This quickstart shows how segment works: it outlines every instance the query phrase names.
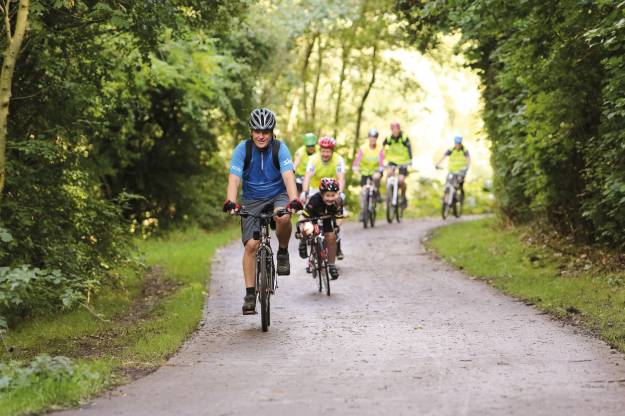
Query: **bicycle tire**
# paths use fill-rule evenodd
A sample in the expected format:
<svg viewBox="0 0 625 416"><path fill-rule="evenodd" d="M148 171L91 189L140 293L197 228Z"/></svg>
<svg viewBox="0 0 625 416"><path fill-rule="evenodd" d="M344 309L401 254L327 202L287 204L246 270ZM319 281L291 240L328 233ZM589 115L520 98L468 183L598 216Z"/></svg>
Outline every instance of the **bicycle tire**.
<svg viewBox="0 0 625 416"><path fill-rule="evenodd" d="M309 257L309 266L312 270L313 278L317 280L318 290L321 293L322 289L321 277L319 273L317 250L316 243L313 241L311 245L311 249Z"/></svg>
<svg viewBox="0 0 625 416"><path fill-rule="evenodd" d="M456 202L455 204L456 208L454 213L456 217L456 218L460 218L462 214L463 208L463 201L460 193L459 191L456 195Z"/></svg>
<svg viewBox="0 0 625 416"><path fill-rule="evenodd" d="M328 296L330 295L330 283L328 268L327 263L327 259L324 259L322 254L325 249L322 242L318 241L317 244L318 266L319 268L320 292L325 291Z"/></svg>
<svg viewBox="0 0 625 416"><path fill-rule="evenodd" d="M401 223L401 213L400 213L402 210L399 203L395 207L394 214L395 218L397 222L397 223Z"/></svg>
<svg viewBox="0 0 625 416"><path fill-rule="evenodd" d="M387 221L390 225L393 221L392 210L392 197L387 195L386 202L386 213Z"/></svg>
<svg viewBox="0 0 625 416"><path fill-rule="evenodd" d="M326 288L326 295L329 296L331 295L330 282L330 276L328 267L327 262L324 262L324 269Z"/></svg>
<svg viewBox="0 0 625 416"><path fill-rule="evenodd" d="M368 189L365 194L365 198L363 206L362 215L361 213L362 217L363 226L365 229L368 228L368 217L370 197Z"/></svg>
<svg viewBox="0 0 625 416"><path fill-rule="evenodd" d="M269 297L268 282L269 278L268 273L268 260L267 251L265 248L261 248L260 251L260 295L259 293L261 308L261 323L263 332L267 332L269 325L269 303L268 299Z"/></svg>

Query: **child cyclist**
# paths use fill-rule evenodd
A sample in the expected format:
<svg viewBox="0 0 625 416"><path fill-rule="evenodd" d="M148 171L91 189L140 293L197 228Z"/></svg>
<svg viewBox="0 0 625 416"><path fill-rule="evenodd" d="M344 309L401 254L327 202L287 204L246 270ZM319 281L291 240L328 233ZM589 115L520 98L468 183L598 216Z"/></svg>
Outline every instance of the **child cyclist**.
<svg viewBox="0 0 625 416"><path fill-rule="evenodd" d="M309 218L330 215L342 215L342 206L339 194L339 185L337 180L333 178L322 178L319 185L319 192L310 197L304 209L304 216ZM328 269L332 280L336 280L339 276L335 263L337 251L336 222L335 218L328 218L323 220L322 224L325 240L328 250ZM305 238L301 238L299 245L299 256L305 259L308 255L306 242Z"/></svg>

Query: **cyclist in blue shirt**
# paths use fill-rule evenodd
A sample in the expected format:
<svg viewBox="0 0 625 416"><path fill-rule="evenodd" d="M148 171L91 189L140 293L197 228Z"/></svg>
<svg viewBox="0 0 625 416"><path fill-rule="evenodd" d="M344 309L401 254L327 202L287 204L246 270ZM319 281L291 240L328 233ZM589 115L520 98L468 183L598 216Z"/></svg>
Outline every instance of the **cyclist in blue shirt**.
<svg viewBox="0 0 625 416"><path fill-rule="evenodd" d="M268 205L273 206L274 211L283 208L293 211L299 211L303 209L302 203L299 201L291 155L286 145L275 138L273 132L276 122L274 113L266 108L258 108L251 113L249 123L251 138L240 143L235 149L231 160L226 199L223 206L223 211L235 214L242 207L236 202L239 186L242 182L242 203L249 213L258 214ZM241 218L242 240L244 245L243 270L246 287L243 308L243 315L255 314L256 293L255 288L255 256L260 242L252 237L259 228L259 219L251 217ZM279 245L276 270L279 275L290 275L290 268L288 246L292 228L289 214L279 217L274 217L276 225L276 234Z"/></svg>

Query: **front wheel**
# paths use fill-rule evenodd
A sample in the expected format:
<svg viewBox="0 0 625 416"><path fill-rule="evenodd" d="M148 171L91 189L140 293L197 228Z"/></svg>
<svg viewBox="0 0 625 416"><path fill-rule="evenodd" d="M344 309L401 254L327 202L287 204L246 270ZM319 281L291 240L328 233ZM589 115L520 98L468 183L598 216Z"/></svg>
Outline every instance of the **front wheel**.
<svg viewBox="0 0 625 416"><path fill-rule="evenodd" d="M311 243L311 251L309 257L309 266L311 269L313 276L313 278L317 280L318 287L318 291L321 292L323 288L322 287L322 282L321 276L319 272L319 264L318 262L319 258L317 252L317 245L314 239Z"/></svg>
<svg viewBox="0 0 625 416"><path fill-rule="evenodd" d="M317 241L316 245L318 274L319 278L319 293L325 290L328 296L330 295L329 275L328 270L327 261L325 257L328 254L326 254L324 245L321 241Z"/></svg>
<svg viewBox="0 0 625 416"><path fill-rule="evenodd" d="M367 190L365 194L363 199L364 199L362 207L361 215L362 217L363 227L366 229L368 226L368 215L370 200L370 196L368 190Z"/></svg>
<svg viewBox="0 0 625 416"><path fill-rule="evenodd" d="M375 226L376 217L377 213L376 211L377 207L376 205L377 203L376 201L377 195L374 194L371 198L373 199L371 200L370 201L370 206L368 206L368 219L372 228Z"/></svg>
<svg viewBox="0 0 625 416"><path fill-rule="evenodd" d="M449 206L443 199L442 206L442 211L441 209L442 219L446 220L445 219L448 217L450 207Z"/></svg>
<svg viewBox="0 0 625 416"><path fill-rule="evenodd" d="M386 201L386 213L387 221L390 225L393 221L393 213L392 196L388 195L387 194Z"/></svg>
<svg viewBox="0 0 625 416"><path fill-rule="evenodd" d="M267 250L261 248L260 259L260 270L259 283L260 293L259 293L261 308L261 317L262 331L266 333L270 324L269 299L269 287L268 283L270 278L269 273L269 260Z"/></svg>

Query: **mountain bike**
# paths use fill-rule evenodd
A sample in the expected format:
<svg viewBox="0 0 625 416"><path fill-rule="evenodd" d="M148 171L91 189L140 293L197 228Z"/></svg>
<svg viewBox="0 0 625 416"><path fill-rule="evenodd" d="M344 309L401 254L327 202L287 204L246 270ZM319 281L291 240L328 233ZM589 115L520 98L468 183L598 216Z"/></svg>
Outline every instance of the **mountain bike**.
<svg viewBox="0 0 625 416"><path fill-rule="evenodd" d="M310 253L308 258L310 271L311 271L315 280L319 292L325 291L327 296L331 296L330 281L330 277L327 260L328 258L328 249L325 240L325 232L323 228L323 220L327 219L342 218L341 216L335 215L324 215L317 217L311 217L300 220L297 224L297 232L296 237L306 239L307 244L310 248Z"/></svg>
<svg viewBox="0 0 625 416"><path fill-rule="evenodd" d="M270 244L270 227L274 216L282 216L290 212L284 208L277 211L273 212L273 205L270 204L263 208L260 214L253 214L249 212L243 206L237 214L242 217L251 217L259 219L260 224L258 230L254 231L253 238L260 241L260 245L256 253L256 278L255 282L256 292L261 308L261 324L263 332L267 332L270 322L270 299L277 288L277 278L273 254Z"/></svg>
<svg viewBox="0 0 625 416"><path fill-rule="evenodd" d="M450 172L447 176L442 199L442 206L441 210L442 218L445 219L449 216L449 211L452 210L454 216L458 218L462 215L463 205L463 197L461 188L461 184L465 174L462 170L454 173Z"/></svg>
<svg viewBox="0 0 625 416"><path fill-rule="evenodd" d="M369 224L373 228L375 225L377 209L378 192L379 192L372 178L369 176L366 183L362 188L361 215L364 228L367 228Z"/></svg>
<svg viewBox="0 0 625 416"><path fill-rule="evenodd" d="M405 208L399 201L399 177L398 173L401 166L410 166L408 165L387 165L386 167L388 173L386 187L386 215L388 223L392 223L394 218L399 224L403 216L403 212Z"/></svg>

